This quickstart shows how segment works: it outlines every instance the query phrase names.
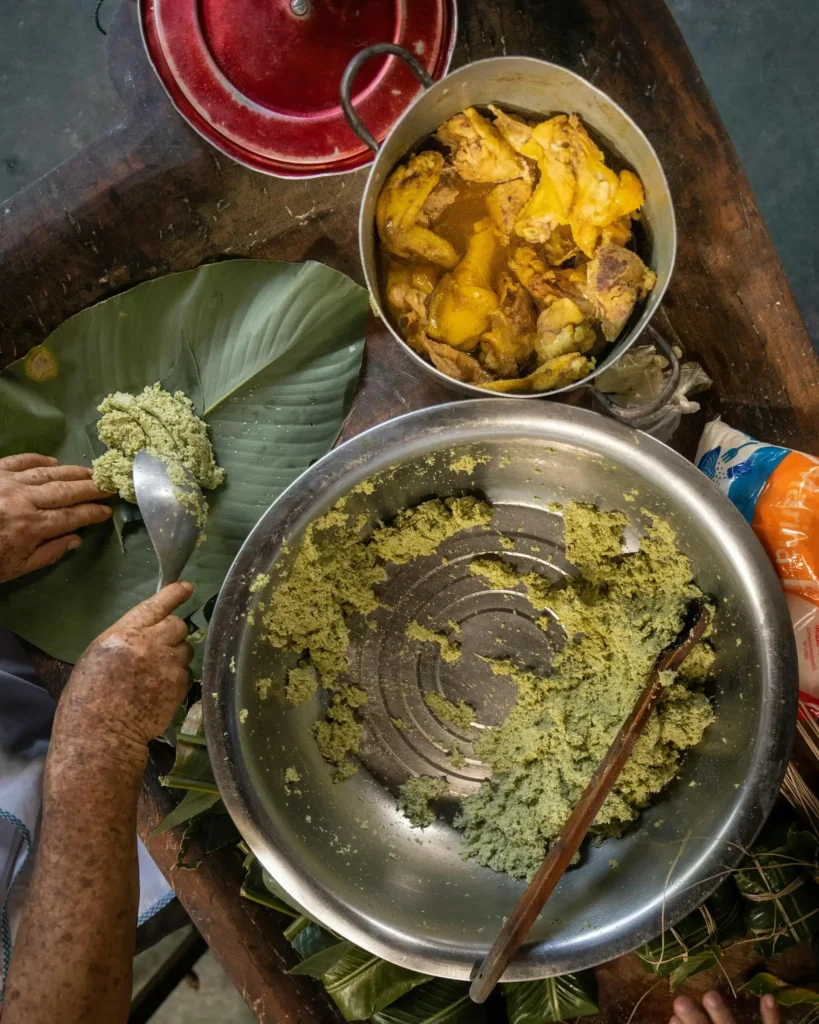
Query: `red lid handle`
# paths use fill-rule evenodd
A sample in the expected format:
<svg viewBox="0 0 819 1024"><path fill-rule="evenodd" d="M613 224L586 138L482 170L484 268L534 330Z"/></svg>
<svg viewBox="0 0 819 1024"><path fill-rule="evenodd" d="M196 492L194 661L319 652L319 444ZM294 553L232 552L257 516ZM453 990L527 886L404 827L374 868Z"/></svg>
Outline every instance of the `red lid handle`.
<svg viewBox="0 0 819 1024"><path fill-rule="evenodd" d="M375 151L379 149L379 144L355 112L351 97L352 87L355 77L363 64L372 57L384 54L394 55L404 60L425 88L429 88L433 83L432 78L416 56L404 48L394 43L379 43L364 48L351 59L342 77L340 89L341 105L350 128L365 144Z"/></svg>

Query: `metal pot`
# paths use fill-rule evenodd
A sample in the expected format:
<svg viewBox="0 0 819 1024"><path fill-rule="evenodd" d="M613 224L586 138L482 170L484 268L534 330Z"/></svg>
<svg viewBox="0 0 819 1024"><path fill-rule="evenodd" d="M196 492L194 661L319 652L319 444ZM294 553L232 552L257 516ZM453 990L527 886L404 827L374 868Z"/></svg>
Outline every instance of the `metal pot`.
<svg viewBox="0 0 819 1024"><path fill-rule="evenodd" d="M481 723L492 725L503 719L514 696L505 695L482 657L504 656L537 668L548 655L533 607L515 590L489 592L467 568L471 557L493 554L551 577L572 571L563 554L562 519L548 510L549 502L586 501L628 512L631 544L646 527L644 508L670 522L698 580L717 606L713 698L716 720L682 764L680 776L662 792L624 837L587 850L580 865L568 872L505 975L507 981L530 980L586 968L627 952L675 923L709 894L750 845L773 805L787 764L797 709L795 646L788 610L771 563L741 514L700 471L659 441L591 412L554 403L505 402L496 398L438 406L390 420L342 445L307 470L264 514L238 554L227 576L210 623L202 688L208 749L219 790L245 841L270 874L310 916L374 954L418 971L466 981L523 892L524 884L460 858L458 833L442 819L419 834L396 809L395 793L410 774L447 775L453 794L473 793L487 773L461 732L434 717L423 698L432 692L472 704ZM367 730L358 775L338 785L311 732L327 694L294 708L284 699L286 672L298 660L264 643L261 606L270 592L251 593L251 582L288 566L308 524L347 495L346 512L371 524L431 496L483 492L495 507L492 529L453 537L438 554L392 570L371 628L352 620L349 659L357 683L368 691ZM459 626L463 657L451 665L433 648L420 653L405 641L411 620L445 624L449 618ZM446 758L457 740L467 756L458 768ZM294 765L302 779L289 793L283 774ZM270 678L270 694L260 702L255 683ZM639 496L631 505L622 496L633 489Z"/></svg>
<svg viewBox="0 0 819 1024"><path fill-rule="evenodd" d="M645 235L644 259L657 276L657 282L632 326L620 337L586 380L544 393L551 397L587 386L614 416L623 411L590 385L591 381L628 351L647 326L663 298L673 270L676 251L676 224L668 183L654 148L634 121L606 94L573 72L551 63L523 56L490 58L463 66L434 84L413 55L393 44L381 44L363 49L349 64L341 83L342 104L352 129L377 152L364 190L359 223L360 254L373 306L404 350L422 369L448 387L463 394L487 397L487 392L478 386L453 380L412 350L393 326L381 295L377 276L375 211L378 197L389 174L419 142L435 131L444 121L469 106L483 107L492 102L508 109L541 113L574 112L601 138L616 159L636 172L645 187L642 227ZM350 99L353 80L361 65L373 56L391 52L406 61L426 88L396 123L380 147L357 116ZM676 389L680 368L671 346L654 331L652 339L671 363L673 373L662 395L649 405L617 417L632 422L643 419L662 406ZM539 395L517 395L505 397L543 397Z"/></svg>

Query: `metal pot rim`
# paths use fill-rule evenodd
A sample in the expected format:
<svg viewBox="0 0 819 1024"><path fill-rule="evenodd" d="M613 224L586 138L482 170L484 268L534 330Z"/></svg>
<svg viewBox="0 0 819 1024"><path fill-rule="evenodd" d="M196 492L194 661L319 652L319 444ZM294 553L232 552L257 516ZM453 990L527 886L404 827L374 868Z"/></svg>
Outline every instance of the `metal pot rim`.
<svg viewBox="0 0 819 1024"><path fill-rule="evenodd" d="M659 174L669 198L672 234L670 241L671 251L669 270L666 280L652 295L655 300L655 307L651 314L632 328L632 336L623 350L618 353L618 359L633 346L655 315L670 283L676 259L677 247L676 217L666 175L655 149L643 131L626 111L606 93L574 71L552 62L533 57L508 55L471 62L452 71L420 93L394 124L387 138L391 137L430 93L451 87L453 81L476 67L502 64L511 61L553 68L576 80L580 86L591 91L615 108L645 143L655 160ZM422 369L452 391L477 397L532 399L550 398L588 386L605 369L612 365L613 346L598 366L583 380L553 390L528 394L495 392L489 392L479 386L455 380L442 372L416 352L394 328L382 304L378 282L369 279L364 241L368 218L362 199L359 217L359 253L371 299L371 304L393 337L403 348L406 354ZM382 144L371 165L364 191L365 196L378 169Z"/></svg>
<svg viewBox="0 0 819 1024"><path fill-rule="evenodd" d="M669 880L662 907L652 903L636 928L605 937L567 965L537 959L537 946L521 950L504 975L504 981L532 980L594 966L630 951L691 911L718 887L723 867L733 867L752 843L775 802L790 752L797 710L795 643L781 587L767 556L741 514L695 466L661 442L588 410L564 406L468 401L435 406L388 420L347 441L306 470L264 513L238 553L228 573L209 627L202 684L205 731L215 778L225 804L251 851L307 914L378 957L436 976L468 980L472 965L438 947L436 957L414 948L407 938L382 924L368 928L367 915L344 905L333 893L315 884L278 850L276 835L265 831L233 760L240 748L232 674L229 670L250 579L263 568L261 548L282 542L287 524L328 495L345 492L357 480L388 467L401 447L480 440L484 436L518 435L533 430L533 416L551 431L543 440L576 444L579 440L593 452L597 444L610 455L612 448L639 462L665 482L670 495L686 493L692 505L703 506L730 534L731 556L744 566L759 631L765 638L763 673L767 687L751 743L753 758L746 785L738 790L720 832L707 840L686 885Z"/></svg>

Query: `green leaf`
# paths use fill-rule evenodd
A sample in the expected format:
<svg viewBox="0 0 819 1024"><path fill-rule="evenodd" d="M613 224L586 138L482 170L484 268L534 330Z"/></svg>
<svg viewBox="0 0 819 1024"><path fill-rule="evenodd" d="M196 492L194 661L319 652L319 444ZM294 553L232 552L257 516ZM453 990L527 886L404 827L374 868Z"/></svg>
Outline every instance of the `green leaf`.
<svg viewBox="0 0 819 1024"><path fill-rule="evenodd" d="M307 974L321 979L327 991L347 1021L363 1020L383 1009L416 987L425 983L430 977L387 962L347 942L342 942L320 952L291 970L292 974Z"/></svg>
<svg viewBox="0 0 819 1024"><path fill-rule="evenodd" d="M772 993L780 1004L784 1005L813 1004L819 1004L819 992L796 986L792 986L770 973L761 972L750 979L743 988L756 996L761 996Z"/></svg>
<svg viewBox="0 0 819 1024"><path fill-rule="evenodd" d="M272 895L264 883L262 866L253 855L249 854L245 861L246 874L240 892L243 897L294 918L298 916L298 911L295 910L284 901Z"/></svg>
<svg viewBox="0 0 819 1024"><path fill-rule="evenodd" d="M301 957L305 960L339 942L338 937L314 922L309 922L305 927L301 928L291 941L291 943Z"/></svg>
<svg viewBox="0 0 819 1024"><path fill-rule="evenodd" d="M676 990L683 982L699 973L711 969L719 964L722 956L722 948L717 945L713 945L681 962L671 973L670 978L672 992Z"/></svg>
<svg viewBox="0 0 819 1024"><path fill-rule="evenodd" d="M736 875L736 883L746 903L745 918L747 926L756 939L755 947L763 957L768 958L796 943L811 939L819 930L819 888L807 871L794 861L793 842L801 849L804 844L791 831L792 820L775 811L755 843L752 852Z"/></svg>
<svg viewBox="0 0 819 1024"><path fill-rule="evenodd" d="M417 988L373 1016L373 1024L483 1024L487 1019L486 1006L473 1004L468 995L469 983L435 979Z"/></svg>
<svg viewBox="0 0 819 1024"><path fill-rule="evenodd" d="M226 485L208 494L210 513L206 542L196 550L184 574L197 588L193 600L180 611L185 617L218 591L233 557L262 512L296 476L331 448L346 414L360 366L367 307L366 291L346 277L318 263L291 264L251 260L231 260L148 281L86 310L62 324L35 353L37 360L18 360L0 375L0 456L24 450L56 455L62 462L90 465L92 451L84 428L96 418L96 406L111 391L140 388L173 375L183 341L187 344L201 379L202 402L218 462L228 471ZM124 555L111 522L84 530L84 544L56 565L0 589L0 622L53 656L73 663L92 639L156 588L156 557L143 527L130 527ZM50 364L56 372L34 379L26 369Z"/></svg>
<svg viewBox="0 0 819 1024"><path fill-rule="evenodd" d="M743 906L734 882L728 877L702 906L694 910L679 922L674 929L669 929L662 935L644 944L635 951L645 968L659 978L672 974L709 947L717 943L739 938L746 930L742 915Z"/></svg>
<svg viewBox="0 0 819 1024"><path fill-rule="evenodd" d="M206 820L208 831L206 843L206 853L213 853L228 846L237 845L241 835L227 812L221 813L221 804L213 809L217 812L208 814Z"/></svg>
<svg viewBox="0 0 819 1024"><path fill-rule="evenodd" d="M571 1020L577 1017L588 1016L598 1012L598 988L593 969L537 981L504 984L503 988L506 999L509 1024L545 1024L549 1022Z"/></svg>
<svg viewBox="0 0 819 1024"><path fill-rule="evenodd" d="M170 788L180 788L218 795L219 791L215 783L204 736L203 716L201 702L195 702L187 712L177 736L176 754L174 764L169 774L160 778L161 783Z"/></svg>
<svg viewBox="0 0 819 1024"><path fill-rule="evenodd" d="M214 806L220 799L218 791L214 793L191 790L186 793L180 802L163 820L154 830L152 835L156 836L184 822L189 821Z"/></svg>

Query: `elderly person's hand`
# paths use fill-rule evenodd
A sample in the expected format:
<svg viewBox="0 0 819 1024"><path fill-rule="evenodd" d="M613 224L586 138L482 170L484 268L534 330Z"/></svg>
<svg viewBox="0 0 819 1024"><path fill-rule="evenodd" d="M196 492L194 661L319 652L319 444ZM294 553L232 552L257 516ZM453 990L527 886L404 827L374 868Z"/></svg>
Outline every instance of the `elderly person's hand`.
<svg viewBox="0 0 819 1024"><path fill-rule="evenodd" d="M75 531L82 527L102 522L111 516L111 508L98 502L109 496L97 489L91 479L91 470L77 466L59 466L55 458L32 454L23 454L0 459L0 583L54 563L68 551L78 548L82 541Z"/></svg>
<svg viewBox="0 0 819 1024"><path fill-rule="evenodd" d="M189 583L173 583L135 607L95 640L78 661L60 700L54 726L55 737L70 750L76 750L86 742L95 747L112 745L117 754L134 754L138 760L147 755L147 744L169 726L189 687L188 667L193 653L189 643L186 622L171 613L191 596L193 589Z"/></svg>
<svg viewBox="0 0 819 1024"><path fill-rule="evenodd" d="M673 1005L674 1013L668 1024L735 1024L735 1017L719 994L712 990L703 996L701 1009L690 997L682 996L676 998ZM760 1001L760 1009L762 1024L780 1024L780 1015L778 1005L773 995L764 995Z"/></svg>

